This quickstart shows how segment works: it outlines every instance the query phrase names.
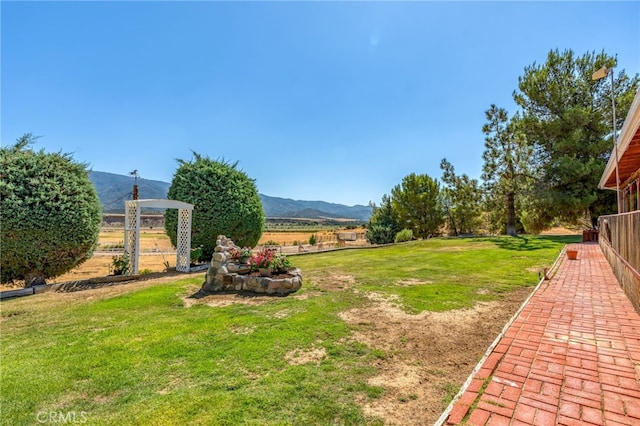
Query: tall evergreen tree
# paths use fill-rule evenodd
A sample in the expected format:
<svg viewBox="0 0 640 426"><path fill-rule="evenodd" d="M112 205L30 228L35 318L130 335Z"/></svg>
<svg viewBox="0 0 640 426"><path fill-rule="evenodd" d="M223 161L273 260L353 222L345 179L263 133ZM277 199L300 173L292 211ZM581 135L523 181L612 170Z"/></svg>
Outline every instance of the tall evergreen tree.
<svg viewBox="0 0 640 426"><path fill-rule="evenodd" d="M534 149L534 158L540 179L537 183L532 205L537 214L537 220L546 224L555 218L575 223L584 217L590 218L593 224L600 213L615 211L615 195L599 190L597 186L613 146L611 125L612 121L611 94L610 79L592 81L592 73L604 65L614 67L616 59L604 53L587 53L579 57L570 50L560 51L556 49L549 52L545 63L528 65L519 79L518 89L513 95L516 102L522 109L523 115L521 124L528 141ZM639 84L638 74L630 78L621 70L614 75L618 131L625 118Z"/></svg>

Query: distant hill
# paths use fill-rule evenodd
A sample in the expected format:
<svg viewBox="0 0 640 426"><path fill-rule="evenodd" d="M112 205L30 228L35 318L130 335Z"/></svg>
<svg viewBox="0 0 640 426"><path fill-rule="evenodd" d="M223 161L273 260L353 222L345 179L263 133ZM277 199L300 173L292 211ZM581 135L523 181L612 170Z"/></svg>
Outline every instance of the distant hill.
<svg viewBox="0 0 640 426"><path fill-rule="evenodd" d="M311 201L295 200L268 196L260 194L266 217L290 217L294 218L299 217L319 219L320 218L347 218L368 221L371 214L371 207L362 205L348 206L340 204L329 203L324 201Z"/></svg>
<svg viewBox="0 0 640 426"><path fill-rule="evenodd" d="M354 219L362 221L368 221L371 214L371 207L362 205L349 206L321 201L308 201L296 200L260 195L266 217L293 218L308 218L313 219L332 218ZM96 171L91 171L89 177L96 188L104 213L122 213L124 209L123 201L131 199L132 190L134 182L134 177ZM166 182L138 178L139 198L144 199L166 199L170 184Z"/></svg>
<svg viewBox="0 0 640 426"><path fill-rule="evenodd" d="M105 213L120 213L124 212L124 201L132 199L132 193L134 182L134 177L96 171L90 171L89 176L97 191L99 199ZM166 199L170 184L165 182L138 178L139 199Z"/></svg>

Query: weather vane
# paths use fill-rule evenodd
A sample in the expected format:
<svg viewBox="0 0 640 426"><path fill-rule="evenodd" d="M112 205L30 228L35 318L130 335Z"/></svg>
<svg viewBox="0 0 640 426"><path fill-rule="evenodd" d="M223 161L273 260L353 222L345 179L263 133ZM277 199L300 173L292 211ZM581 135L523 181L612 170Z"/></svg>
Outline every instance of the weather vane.
<svg viewBox="0 0 640 426"><path fill-rule="evenodd" d="M132 175L134 178L134 183L133 187L132 198L133 200L137 200L139 198L138 195L138 179L139 175L137 169L135 169L128 174Z"/></svg>

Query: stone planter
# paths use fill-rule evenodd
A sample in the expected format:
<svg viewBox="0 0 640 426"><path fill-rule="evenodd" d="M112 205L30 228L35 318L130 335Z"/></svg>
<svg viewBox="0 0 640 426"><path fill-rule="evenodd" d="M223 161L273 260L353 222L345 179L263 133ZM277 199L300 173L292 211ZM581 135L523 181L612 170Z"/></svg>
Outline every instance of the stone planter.
<svg viewBox="0 0 640 426"><path fill-rule="evenodd" d="M297 268L291 268L286 275L266 277L248 274L227 273L221 276L216 273L210 268L203 285L202 290L209 293L220 292L237 291L283 295L294 292L300 289L302 284L302 272Z"/></svg>
<svg viewBox="0 0 640 426"><path fill-rule="evenodd" d="M271 268L259 268L258 270L260 274L260 276L264 277L268 277L271 276L272 271Z"/></svg>
<svg viewBox="0 0 640 426"><path fill-rule="evenodd" d="M266 268L264 272L268 276L260 276L261 274L250 273L250 266L239 264L228 255L232 249L238 249L232 241L223 236L219 236L213 257L209 267L201 290L206 293L225 292L247 292L278 295L285 295L300 290L302 283L302 271L297 268L288 268L285 273L274 275L271 268Z"/></svg>

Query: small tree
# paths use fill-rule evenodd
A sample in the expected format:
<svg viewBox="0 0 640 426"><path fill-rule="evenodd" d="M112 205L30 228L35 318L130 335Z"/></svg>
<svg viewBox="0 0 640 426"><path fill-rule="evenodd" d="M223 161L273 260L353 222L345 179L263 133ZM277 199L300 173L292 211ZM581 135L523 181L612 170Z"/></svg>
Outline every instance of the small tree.
<svg viewBox="0 0 640 426"><path fill-rule="evenodd" d="M401 229L396 214L393 209L390 196L383 194L381 205L377 206L372 202L369 203L372 208L372 213L367 227L367 231L364 237L372 244L386 244L394 242L395 236Z"/></svg>
<svg viewBox="0 0 640 426"><path fill-rule="evenodd" d="M421 238L427 238L440 234L440 228L444 222L441 194L438 181L425 174L419 175L412 173L404 177L400 185L395 186L392 190L392 206L402 228L411 229L416 237Z"/></svg>
<svg viewBox="0 0 640 426"><path fill-rule="evenodd" d="M14 146L0 149L1 178L0 183L0 230L2 253L1 282L8 282L24 279L27 286L45 282L45 279L61 275L90 258L97 244L102 218L101 206L95 189L89 178L86 165L74 162L70 154L37 152L28 147L37 139L29 133L18 139Z"/></svg>
<svg viewBox="0 0 640 426"><path fill-rule="evenodd" d="M249 178L245 173L237 169L237 163L231 164L222 160L212 160L194 153L194 161L178 160L179 166L173 177L168 193L168 198L194 204L192 220L192 247L202 247L202 255L204 259L210 259L214 251L218 235L225 235L233 240L237 245L254 247L261 237L265 224L265 218L262 204L254 180ZM165 213L165 229L173 245L177 244L177 210L171 209Z"/></svg>
<svg viewBox="0 0 640 426"><path fill-rule="evenodd" d="M481 226L481 212L482 192L476 179L471 179L465 174L459 176L455 174L455 170L452 164L445 159L443 159L440 166L443 171L443 175L442 180L444 184L443 191L443 207L445 216L448 224L449 232L456 236L462 233L474 233Z"/></svg>

